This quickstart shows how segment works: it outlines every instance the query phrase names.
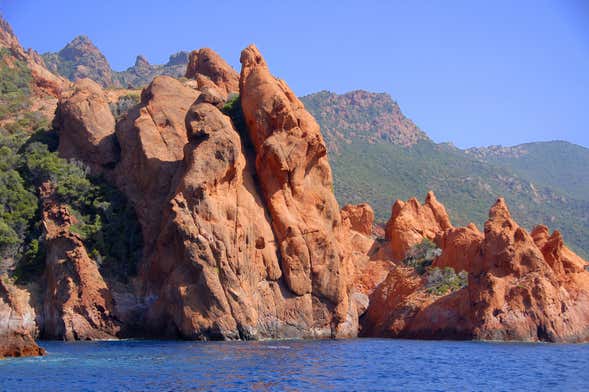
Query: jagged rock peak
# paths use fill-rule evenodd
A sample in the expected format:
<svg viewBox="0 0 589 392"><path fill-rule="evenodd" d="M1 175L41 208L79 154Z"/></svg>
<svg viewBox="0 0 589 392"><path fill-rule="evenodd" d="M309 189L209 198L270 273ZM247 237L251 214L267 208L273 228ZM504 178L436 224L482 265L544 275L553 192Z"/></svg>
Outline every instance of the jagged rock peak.
<svg viewBox="0 0 589 392"><path fill-rule="evenodd" d="M437 199L434 193L431 190L427 195L423 205L416 198L412 198L405 202L398 200L393 204L391 217L386 226L385 238L391 242L393 254L395 259L400 260L404 258L407 251L413 246L421 242L425 239L434 240L437 235L448 229L452 228L452 224L445 208Z"/></svg>
<svg viewBox="0 0 589 392"><path fill-rule="evenodd" d="M239 74L223 59L214 51L209 48L203 48L201 49L192 51L190 54L185 76L189 78L198 80L199 76L208 78L221 90L226 94L239 93ZM201 87L201 81L198 86Z"/></svg>
<svg viewBox="0 0 589 392"><path fill-rule="evenodd" d="M189 60L189 53L185 51L180 51L176 53L169 56L169 59L167 64L168 66L188 64Z"/></svg>
<svg viewBox="0 0 589 392"><path fill-rule="evenodd" d="M136 58L134 65L136 67L150 67L150 64L148 60L142 55L138 55Z"/></svg>
<svg viewBox="0 0 589 392"><path fill-rule="evenodd" d="M315 312L323 314L322 319L316 321L323 329L328 325L335 326L334 335L350 335L349 324L345 322L348 312L355 313L355 308L349 304L345 263L348 257L345 242L339 235L345 230L338 205L332 190L332 176L319 126L285 82L274 77L270 72L261 54L253 44L241 53L240 97L243 114L256 154L256 171L272 220L272 224L280 250L285 281L292 292L299 296L311 294L319 301L314 301ZM335 308L335 312L328 311L330 307ZM353 321L358 316L349 316Z"/></svg>

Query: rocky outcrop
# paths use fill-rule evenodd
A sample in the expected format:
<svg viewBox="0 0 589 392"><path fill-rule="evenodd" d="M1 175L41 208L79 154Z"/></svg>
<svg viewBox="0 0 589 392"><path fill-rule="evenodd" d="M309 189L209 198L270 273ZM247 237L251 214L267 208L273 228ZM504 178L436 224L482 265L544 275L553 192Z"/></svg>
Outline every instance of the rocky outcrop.
<svg viewBox="0 0 589 392"><path fill-rule="evenodd" d="M312 337L311 325L311 296L299 298L287 295L280 279L282 275L278 261L276 242L253 177L255 171L229 118L208 102L199 99L187 112L186 121L189 142L185 148L185 156L175 193L171 200L149 273L151 285L159 289L159 300L153 308L151 319L154 324L167 320L168 325L162 326L170 333L176 333L185 338L212 339L250 339L280 337Z"/></svg>
<svg viewBox="0 0 589 392"><path fill-rule="evenodd" d="M372 208L369 204L363 203L362 204L354 205L349 204L343 207L341 213L344 224L348 225L352 229L369 237L372 233L374 218L374 212Z"/></svg>
<svg viewBox="0 0 589 392"><path fill-rule="evenodd" d="M30 293L13 285L5 274L0 277L0 359L7 357L13 357L36 356L44 355L45 351L36 344L33 338L37 336L37 327L35 323L36 314L30 303Z"/></svg>
<svg viewBox="0 0 589 392"><path fill-rule="evenodd" d="M68 159L74 159L85 162L95 173L99 173L105 168L112 168L118 159L115 135L115 120L111 112L106 94L98 84L89 79L82 79L77 81L71 89L62 95L53 122L54 129L59 131L59 146L58 150L61 157Z"/></svg>
<svg viewBox="0 0 589 392"><path fill-rule="evenodd" d="M553 270L559 274L566 273L577 273L582 272L588 264L581 258L564 245L564 241L560 232L556 230L550 235L548 227L544 225L538 225L532 230L531 235L536 245L541 251L545 259Z"/></svg>
<svg viewBox="0 0 589 392"><path fill-rule="evenodd" d="M450 267L458 271L465 271L469 272L471 269L471 265L478 256L479 249L484 238L484 236L473 223L465 227L453 227L437 235L435 241L436 245L443 250L442 254L434 261L433 266L442 268L446 267Z"/></svg>
<svg viewBox="0 0 589 392"><path fill-rule="evenodd" d="M171 192L173 178L184 157L183 150L188 141L185 125L185 117L188 110L200 93L183 85L177 80L167 76L157 76L142 93L140 104L132 109L116 126L116 135L120 150L120 161L116 167L114 175L116 183L134 205L141 226L146 247L152 247L160 229L162 210ZM146 256L151 251L146 250Z"/></svg>
<svg viewBox="0 0 589 392"><path fill-rule="evenodd" d="M448 229L452 228L449 217L443 205L438 202L433 192L429 191L423 206L415 197L405 202L397 199L392 208L392 214L386 226L385 237L390 242L392 249L394 260L402 260L411 247L420 243L425 239L434 240L437 235Z"/></svg>
<svg viewBox="0 0 589 392"><path fill-rule="evenodd" d="M280 123L283 113L269 111L260 113L265 119L245 129L235 129L236 124L218 109L221 103L210 90L219 86L207 86L184 116L187 139L182 160L172 184L174 190L164 211L155 247L150 254L145 272L147 296L155 299L147 320L151 328L165 335L196 339L314 338L355 335L357 330L356 306L348 296L350 286L347 279L349 255L339 242L346 233L331 188L331 176L318 128L300 105L283 108L303 120L298 130L260 128L269 122ZM278 98L293 95L284 84L270 86L269 93L258 94L260 84L275 83L267 68L257 69L264 61L253 64L245 60L249 52L256 49L251 47L244 51L241 98L246 124L250 118L251 107L269 108ZM254 142L254 150L246 148L249 139L258 141L261 134L267 135L266 143L278 148L293 149L293 143L299 143L290 163L292 180L285 183L286 173L275 168L274 156ZM278 198L269 198L273 184L280 184L282 195ZM284 215L286 206L279 201L281 197L294 207L289 217ZM304 203L313 201L316 206L303 212ZM262 162L269 162L273 170L263 168ZM286 137L271 137L272 132ZM284 101L288 105L297 103Z"/></svg>
<svg viewBox="0 0 589 392"><path fill-rule="evenodd" d="M80 79L88 78L93 80L104 87L109 87L113 85L113 75L111 67L106 58L102 53L87 36L78 36L57 53L47 53L43 55L44 60L49 70L56 74L62 75L72 81L76 81Z"/></svg>
<svg viewBox="0 0 589 392"><path fill-rule="evenodd" d="M89 257L81 239L69 229L76 222L75 217L70 214L68 207L57 202L50 183L45 183L40 190L43 201L43 227L45 231L46 257L46 265L44 275L45 294L43 304L42 337L47 339L78 340L110 339L116 337L120 330L120 324L113 312L114 306L111 293L99 271L96 262Z"/></svg>
<svg viewBox="0 0 589 392"><path fill-rule="evenodd" d="M483 236L474 226L447 230L438 237L437 243L442 249L442 254L432 265L468 270L468 287L443 295L436 295L427 290L427 275L419 276L410 268L397 266L370 297L370 304L364 320L362 333L368 336L380 336L422 338L445 338L566 342L589 341L589 317L585 310L589 304L589 272L584 270L585 262L565 247L558 231L549 236L547 228L540 226L530 235L513 220L503 199L499 199L490 211Z"/></svg>
<svg viewBox="0 0 589 392"><path fill-rule="evenodd" d="M323 329L335 324L337 331L347 316L349 303L346 271L347 255L341 243L344 229L338 205L332 190L332 176L319 126L284 82L273 77L261 55L255 46L250 46L241 53L242 70L240 80L240 93L242 109L252 143L256 151L256 171L272 220L272 224L281 255L282 269L286 283L290 290L298 296L311 294L317 299L314 303L314 314L319 316L315 322Z"/></svg>
<svg viewBox="0 0 589 392"><path fill-rule="evenodd" d="M239 74L221 58L218 54L211 49L207 48L203 48L191 52L189 56L189 61L186 70L186 77L197 80L199 85L199 89L207 85L210 81L215 85L227 96L232 93L239 93Z"/></svg>

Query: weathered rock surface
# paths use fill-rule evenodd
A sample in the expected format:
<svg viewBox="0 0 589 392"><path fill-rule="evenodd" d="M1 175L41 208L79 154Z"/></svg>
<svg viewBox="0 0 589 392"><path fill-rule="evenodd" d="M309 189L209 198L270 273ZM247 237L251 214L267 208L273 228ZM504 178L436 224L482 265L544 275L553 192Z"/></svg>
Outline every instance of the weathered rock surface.
<svg viewBox="0 0 589 392"><path fill-rule="evenodd" d="M142 230L146 248L152 247L160 229L162 210L171 192L173 178L184 156L183 148L188 141L185 125L185 117L189 108L198 96L198 92L183 85L177 80L167 76L157 76L142 93L140 105L132 109L116 126L116 135L120 148L120 161L116 167L114 176L116 183L134 205ZM148 249L145 254L150 254Z"/></svg>
<svg viewBox="0 0 589 392"><path fill-rule="evenodd" d="M288 294L280 279L282 274L279 265L276 243L269 220L253 178L254 170L250 157L249 163L241 141L229 118L208 102L201 102L202 95L187 113L186 120L189 142L185 148L185 156L179 182L166 214L149 273L152 285L160 289L159 302L154 306L151 320L156 324L166 320L168 325L163 326L170 333L179 333L183 338L218 339L296 337L313 337L311 296L297 297Z"/></svg>
<svg viewBox="0 0 589 392"><path fill-rule="evenodd" d="M268 207L281 256L284 278L290 290L297 295L313 294L316 323L324 328L334 324L337 331L349 312L348 279L346 272L347 254L341 243L344 230L338 205L332 190L332 177L326 154L326 148L316 122L284 82L273 77L261 55L255 46L250 46L241 53L240 97L244 116L256 154L256 171Z"/></svg>
<svg viewBox="0 0 589 392"><path fill-rule="evenodd" d="M589 337L589 317L586 311L589 305L589 274L584 268L585 262L565 247L558 231L549 237L547 227L540 226L530 235L513 220L503 199L499 199L490 211L483 236L475 227L449 229L438 237L438 244L442 249L442 254L433 266L449 266L456 270L463 268L468 271L468 286L447 295L435 296L425 289L426 277L420 277L407 267L398 266L374 292L370 298L370 305L364 318L362 334L369 336L380 336L422 338L444 338L570 342L588 341Z"/></svg>
<svg viewBox="0 0 589 392"><path fill-rule="evenodd" d="M33 338L37 336L37 327L35 323L36 314L34 310L30 305L30 294L25 290L18 288L11 283L6 275L0 276L0 359L7 357L14 357L35 356L44 355L45 351L36 344Z"/></svg>
<svg viewBox="0 0 589 392"><path fill-rule="evenodd" d="M89 79L81 79L76 82L72 88L61 96L53 123L54 128L59 131L59 146L58 151L60 156L67 159L74 159L85 162L94 172L99 173L105 168L112 168L118 159L115 135L115 120L109 106L107 95L98 84Z"/></svg>
<svg viewBox="0 0 589 392"><path fill-rule="evenodd" d="M465 227L453 227L437 235L435 239L436 245L443 250L442 254L434 261L433 266L442 268L445 267L451 267L457 271L465 271L469 272L471 269L471 265L478 256L481 243L484 239L484 236L473 223Z"/></svg>
<svg viewBox="0 0 589 392"><path fill-rule="evenodd" d="M448 229L452 228L449 217L443 205L438 202L433 192L429 191L423 206L415 197L405 202L397 199L392 208L392 215L386 226L385 238L390 242L395 260L402 260L410 248L419 243L425 239L434 240L437 235Z"/></svg>
<svg viewBox="0 0 589 392"><path fill-rule="evenodd" d="M226 98L230 93L239 93L239 74L230 66L215 52L211 49L207 48L203 48L191 52L189 56L189 61L186 70L186 77L198 80L199 88L205 87L210 81L219 88L224 93Z"/></svg>
<svg viewBox="0 0 589 392"><path fill-rule="evenodd" d="M374 212L371 206L365 203L355 205L347 205L342 208L342 220L348 224L348 221L351 229L368 236L372 234L374 219Z"/></svg>
<svg viewBox="0 0 589 392"><path fill-rule="evenodd" d="M73 340L90 340L115 338L120 330L120 324L113 312L114 306L111 293L99 271L97 265L89 256L80 238L70 230L70 226L75 223L75 218L69 212L67 206L57 203L53 195L53 190L50 183L45 183L40 190L43 200L43 223L47 253L44 277L45 292L43 307L42 337L48 339Z"/></svg>

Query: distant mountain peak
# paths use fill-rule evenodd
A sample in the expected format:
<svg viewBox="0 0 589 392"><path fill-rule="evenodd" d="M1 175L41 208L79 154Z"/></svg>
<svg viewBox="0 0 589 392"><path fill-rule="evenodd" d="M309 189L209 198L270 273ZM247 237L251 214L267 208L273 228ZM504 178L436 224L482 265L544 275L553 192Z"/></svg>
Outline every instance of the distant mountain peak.
<svg viewBox="0 0 589 392"><path fill-rule="evenodd" d="M149 67L151 66L148 60L142 55L138 55L136 58L135 62L134 67Z"/></svg>
<svg viewBox="0 0 589 392"><path fill-rule="evenodd" d="M322 131L329 146L332 151L338 151L340 143L349 143L355 139L373 144L383 143L410 146L424 140L430 140L428 136L401 112L399 105L386 93L374 93L363 90L355 90L342 94L338 94L328 91L323 91L305 96L301 98L306 107L315 117L322 126Z"/></svg>
<svg viewBox="0 0 589 392"><path fill-rule="evenodd" d="M189 60L189 52L185 51L180 51L178 52L173 54L169 56L169 59L167 64L165 65L169 66L180 65L184 65L188 64Z"/></svg>

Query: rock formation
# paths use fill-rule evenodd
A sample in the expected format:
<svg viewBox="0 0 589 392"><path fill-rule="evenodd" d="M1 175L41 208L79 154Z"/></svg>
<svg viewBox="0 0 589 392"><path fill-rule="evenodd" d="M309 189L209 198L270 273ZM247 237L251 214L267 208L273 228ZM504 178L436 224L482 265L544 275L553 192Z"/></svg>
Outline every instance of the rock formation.
<svg viewBox="0 0 589 392"><path fill-rule="evenodd" d="M73 340L84 340L107 339L116 337L120 329L120 324L113 313L114 307L111 293L99 271L95 261L91 260L80 238L69 229L76 222L75 217L70 214L68 207L57 202L50 183L45 183L40 190L43 201L43 223L47 253L44 277L45 293L43 309L42 337L50 339Z"/></svg>
<svg viewBox="0 0 589 392"><path fill-rule="evenodd" d="M120 148L121 158L115 169L115 182L133 204L142 227L145 247L153 246L160 228L162 209L171 191L173 177L179 167L184 155L183 149L188 141L185 125L185 117L188 110L200 93L184 86L177 80L167 76L157 76L142 93L140 104L129 112L116 126L116 135Z"/></svg>
<svg viewBox="0 0 589 392"><path fill-rule="evenodd" d="M438 235L437 243L442 249L442 254L432 265L451 267L457 270L463 268L468 272L468 286L444 296L435 295L426 290L427 277L419 276L410 268L398 265L370 297L370 304L364 320L362 333L368 336L381 336L423 338L446 338L567 342L587 341L589 337L589 317L585 310L589 304L589 273L584 268L585 262L565 247L558 231L549 237L547 227L541 226L533 230L533 237L513 220L503 199L499 199L490 211L483 236L474 226L456 229L451 228Z"/></svg>
<svg viewBox="0 0 589 392"><path fill-rule="evenodd" d="M183 160L177 170L169 203L164 212L156 246L147 258L148 266L145 273L147 296L157 298L149 313L148 325L164 334L201 339L307 338L355 335L357 322L354 305L350 305L344 262L346 256L337 241L344 231L331 187L331 175L325 157L320 155L325 152L316 124L310 122L302 123L296 133L310 135L308 139L301 139L300 149L307 145L320 154L290 162L298 182L283 183L286 198L292 203L302 203L301 195L292 196L294 187L301 193L303 183L318 184L307 189L319 207L304 214L292 215L290 223L282 214L285 208L267 197L269 182L281 183L285 177L281 170L268 171L257 163L267 159L268 153L257 148L253 151L246 148L249 138L256 140L255 134L290 131L286 129L263 129L259 128L237 129L232 121L218 109L220 103L217 96L209 91L220 86L208 86L185 114L185 130L188 143L184 147ZM275 81L265 66L260 79L248 79L258 65L244 62L242 97L242 107L268 107L278 96L249 94L258 90L257 84ZM311 118L300 105L289 108L292 117ZM274 146L287 148L296 137L274 140ZM279 123L283 114L270 111L264 114L267 120ZM293 95L282 83L279 93ZM246 58L250 48L243 52L242 59ZM244 110L245 122L250 114Z"/></svg>
<svg viewBox="0 0 589 392"><path fill-rule="evenodd" d="M12 357L35 356L44 355L45 351L36 344L33 338L37 336L37 327L35 323L36 313L29 303L30 299L30 293L14 286L5 274L0 277L0 359L7 357Z"/></svg>
<svg viewBox="0 0 589 392"><path fill-rule="evenodd" d="M449 217L443 205L438 202L433 192L429 191L423 206L415 197L405 202L397 199L392 208L392 215L386 226L385 237L391 244L394 260L402 260L405 256L409 248L419 243L425 239L434 240L438 234L452 227Z"/></svg>
<svg viewBox="0 0 589 392"><path fill-rule="evenodd" d="M109 106L107 96L98 84L89 79L81 79L76 82L72 88L62 95L53 123L54 128L59 131L59 155L65 158L82 161L89 165L94 172L100 173L105 166L113 166L117 160L117 151L114 134L115 128L115 120Z"/></svg>
<svg viewBox="0 0 589 392"><path fill-rule="evenodd" d="M239 74L230 66L215 52L208 48L203 48L190 53L185 77L198 80L199 89L201 89L211 82L215 85L227 96L232 93L239 93Z"/></svg>
<svg viewBox="0 0 589 392"><path fill-rule="evenodd" d="M272 221L281 256L284 278L289 288L297 295L313 294L319 301L315 301L315 314L321 314L325 318L317 320L324 325L338 324L344 321L348 311L348 285L345 267L348 256L342 244L344 227L342 223L339 208L332 190L331 170L327 160L326 149L317 123L283 81L274 78L256 47L252 45L243 51L240 59L242 66L240 81L240 93L242 109L252 143L256 151L256 170ZM331 320L331 307L336 311Z"/></svg>
<svg viewBox="0 0 589 392"><path fill-rule="evenodd" d="M357 205L347 205L342 208L342 220L349 222L349 226L351 229L368 236L372 234L374 219L374 212L371 206L365 203Z"/></svg>
<svg viewBox="0 0 589 392"><path fill-rule="evenodd" d="M42 353L33 340L39 330L41 337L69 340L147 336L195 339L242 339L354 337L360 331L363 336L518 340L572 342L589 340L589 276L585 262L566 247L558 230L551 234L545 226L537 226L530 235L516 223L501 198L492 208L482 233L475 226L453 227L444 207L430 191L423 205L416 199L395 202L382 239L374 226L374 212L368 204L346 205L341 211L332 190L333 182L326 145L318 125L284 81L274 78L256 46L250 46L241 53L242 72L238 74L210 48L170 58L170 66L181 67L188 61L186 76L194 80L182 82L169 76L156 76L142 92L121 90L107 92L84 75L97 78L104 87L118 83L106 60L86 38L78 38L58 55L45 57L59 72L64 60L73 59L73 86L47 72L39 55L24 51L4 21L0 20L0 45L12 54L7 61L15 59L29 63L38 91L61 96L53 123L60 137L58 152L61 157L83 161L91 170L119 188L134 207L142 229L144 253L131 284L107 280L73 229L76 219L65 204L60 203L50 182L40 188L46 257L40 298L30 299L27 291L3 279L0 283L0 355L33 355ZM393 113L389 126L375 137L406 146L427 138L400 113ZM406 254L422 243L441 249L419 272ZM156 69L140 56L128 76L135 82ZM361 106L372 99L359 91L347 97ZM127 107L119 112L110 104L129 94ZM239 98L226 105L228 96L239 93ZM374 142L373 136L359 136L363 141ZM102 71L89 70L93 60ZM436 279L446 286L431 286Z"/></svg>

